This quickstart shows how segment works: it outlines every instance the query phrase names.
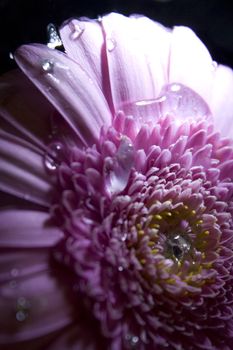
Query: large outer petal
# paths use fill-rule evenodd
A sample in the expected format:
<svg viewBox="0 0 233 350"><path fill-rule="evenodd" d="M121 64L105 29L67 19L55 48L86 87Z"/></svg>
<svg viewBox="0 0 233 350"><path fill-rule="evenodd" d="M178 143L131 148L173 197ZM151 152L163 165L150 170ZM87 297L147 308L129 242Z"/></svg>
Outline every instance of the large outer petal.
<svg viewBox="0 0 233 350"><path fill-rule="evenodd" d="M99 21L95 20L81 19L80 20L72 19L63 24L60 30L61 38L67 54L84 68L90 77L97 82L97 83L102 90L107 100L111 110L113 110L108 68L103 31Z"/></svg>
<svg viewBox="0 0 233 350"><path fill-rule="evenodd" d="M0 124L3 129L9 128L8 124L15 128L15 130L11 129L12 132L27 139L41 148L44 148L48 140L48 136L51 132L50 121L50 116L53 110L52 105L47 100L30 81L20 70L15 70L6 74L0 78L0 116L1 114ZM3 125L3 120L5 121L5 125Z"/></svg>
<svg viewBox="0 0 233 350"><path fill-rule="evenodd" d="M210 101L212 83L213 85L214 71L215 71L212 59L207 49L198 37L196 36L192 30L186 27L175 27L172 33L170 52L169 73L169 83L176 82L181 83L191 88L203 97L208 104Z"/></svg>
<svg viewBox="0 0 233 350"><path fill-rule="evenodd" d="M217 129L221 131L221 133L225 136L233 137L233 71L228 67L220 65L216 68L215 75L212 90L212 94L210 104L214 117L215 122Z"/></svg>
<svg viewBox="0 0 233 350"><path fill-rule="evenodd" d="M64 272L60 277L60 272L56 272L57 267L51 265L51 253L50 249L58 242L63 234L49 222L49 214L37 211L9 210L0 210L0 217L1 222L0 233L0 327L1 331L0 338L0 344L15 343L29 339L40 337L67 326L72 323L73 319L72 303L68 300L67 289L69 285L69 280ZM59 281L62 276L62 285ZM25 315L25 319L22 318L22 313Z"/></svg>
<svg viewBox="0 0 233 350"><path fill-rule="evenodd" d="M45 206L49 206L52 200L53 185L51 180L46 171L44 164L44 156L41 150L25 141L9 134L3 131L0 131L0 190L31 202Z"/></svg>
<svg viewBox="0 0 233 350"><path fill-rule="evenodd" d="M58 51L50 49L43 45L29 45L20 47L16 52L15 56L17 62L23 71L50 101L55 106L78 136L82 144L86 145L91 144L98 138L100 129L103 124L111 124L111 114L105 98L102 92L96 83L86 72L80 65L72 60L66 55ZM44 64L49 66L48 71L43 69Z"/></svg>
<svg viewBox="0 0 233 350"><path fill-rule="evenodd" d="M72 305L66 300L65 291L65 285L62 287L50 271L46 271L36 273L30 276L25 279L21 278L13 279L9 282L1 283L0 302L1 313L0 318L0 325L1 331L0 340L0 344L9 343L30 339L37 337L42 336L71 324L72 320ZM24 310L27 314L25 320L19 321L16 319L17 313L20 309L17 303L21 302L23 297L26 303ZM30 257L27 263L30 264ZM2 257L1 255L0 264Z"/></svg>
<svg viewBox="0 0 233 350"><path fill-rule="evenodd" d="M106 43L106 47L109 69L110 81L115 109L117 111L123 103L147 99L152 99L158 96L163 84L167 82L168 76L167 65L169 54L169 44L170 32L158 24L144 17L133 17L129 19L116 13L103 17L102 22Z"/></svg>
<svg viewBox="0 0 233 350"><path fill-rule="evenodd" d="M56 227L52 226L50 222L50 214L40 211L26 210L6 209L0 211L0 220L1 224L0 235L0 247L3 248L45 248L54 246L63 236L62 232Z"/></svg>

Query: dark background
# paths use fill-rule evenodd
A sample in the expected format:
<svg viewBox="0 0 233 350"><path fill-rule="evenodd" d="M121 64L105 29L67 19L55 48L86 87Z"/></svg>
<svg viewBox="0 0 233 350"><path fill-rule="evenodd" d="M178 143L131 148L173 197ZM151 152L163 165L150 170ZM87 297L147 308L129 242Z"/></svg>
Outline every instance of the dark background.
<svg viewBox="0 0 233 350"><path fill-rule="evenodd" d="M15 62L8 56L12 52L21 44L35 42L46 43L47 39L46 27L51 22L58 26L67 18L84 16L93 18L111 11L116 11L127 15L134 13L144 14L155 20L160 22L165 25L171 27L174 25L186 25L192 28L207 46L214 60L233 67L233 0L130 0L101 0L103 1L86 0L0 0L0 73L15 67Z"/></svg>

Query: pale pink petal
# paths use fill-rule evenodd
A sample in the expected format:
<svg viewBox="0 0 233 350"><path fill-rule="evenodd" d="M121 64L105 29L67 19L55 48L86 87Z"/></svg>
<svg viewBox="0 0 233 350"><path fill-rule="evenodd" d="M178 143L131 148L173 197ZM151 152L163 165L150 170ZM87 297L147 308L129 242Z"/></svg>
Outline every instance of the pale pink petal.
<svg viewBox="0 0 233 350"><path fill-rule="evenodd" d="M204 45L191 29L184 27L175 27L173 31L170 51L169 80L170 83L174 82L181 83L191 88L205 99L208 104L210 101L211 87L213 82L214 72L214 68L212 59L207 49Z"/></svg>
<svg viewBox="0 0 233 350"><path fill-rule="evenodd" d="M15 70L6 74L0 78L0 114L3 119L12 126L25 138L25 137L33 143L42 148L48 140L48 136L51 132L50 127L50 120L49 118L53 110L53 108L46 99L30 81L20 70ZM0 120L1 127L4 121Z"/></svg>
<svg viewBox="0 0 233 350"><path fill-rule="evenodd" d="M67 345L69 346L69 350L101 350L105 349L103 342L99 337L95 336L94 332L97 324L93 324L93 327L90 326L90 323L86 324L82 320L81 324L77 326L77 325L72 326L60 333L48 347L47 350L63 350L67 349Z"/></svg>
<svg viewBox="0 0 233 350"><path fill-rule="evenodd" d="M102 68L103 70L101 58L102 54L102 49L104 44L104 40L102 30L100 24L96 21L71 19L69 22L64 23L60 30L61 38L67 54L71 58L81 65L92 79L96 80L99 86L102 87Z"/></svg>
<svg viewBox="0 0 233 350"><path fill-rule="evenodd" d="M32 202L45 206L49 206L52 200L52 182L51 177L48 176L44 164L44 156L39 149L20 139L0 130L0 190L7 193L11 194Z"/></svg>
<svg viewBox="0 0 233 350"><path fill-rule="evenodd" d="M112 111L112 98L109 79L107 59L105 48L105 43L102 29L99 21L84 19L80 20L76 19L71 19L62 26L60 30L61 38L67 54L84 68L90 77L95 80L103 92L108 102Z"/></svg>
<svg viewBox="0 0 233 350"><path fill-rule="evenodd" d="M55 50L50 49L43 45L29 45L20 47L16 52L15 57L18 64L24 72L42 92L58 110L77 134L82 144L86 145L91 143L98 138L100 129L103 124L110 124L111 120L111 113L102 92L98 86L80 65L72 60L63 53Z"/></svg>
<svg viewBox="0 0 233 350"><path fill-rule="evenodd" d="M72 311L73 307L72 303L68 303L67 297L65 293L65 283L62 287L55 277L49 271L45 271L33 275L25 279L19 277L16 281L16 286L8 282L1 285L0 296L0 307L1 311L0 318L0 326L1 330L0 339L0 344L8 343L9 344L16 342L34 338L45 335L63 328L72 323ZM30 259L27 263L30 264Z"/></svg>
<svg viewBox="0 0 233 350"><path fill-rule="evenodd" d="M0 220L1 224L0 231L0 248L44 248L53 246L62 238L63 234L58 228L51 225L50 220L50 214L41 211L23 210L0 210Z"/></svg>
<svg viewBox="0 0 233 350"><path fill-rule="evenodd" d="M216 68L215 77L213 83L211 101L210 105L213 113L216 126L218 130L220 130L223 135L232 137L233 133L233 72L230 68L220 65Z"/></svg>
<svg viewBox="0 0 233 350"><path fill-rule="evenodd" d="M132 17L130 20L122 15L114 13L102 18L102 22L105 34L107 58L109 67L110 81L112 91L113 101L116 111L121 107L122 103L128 103L132 101L137 101L147 99L151 99L157 97L163 84L167 82L167 74L166 63L168 58L169 46L169 32L157 24L145 18ZM162 52L163 48L166 51Z"/></svg>
<svg viewBox="0 0 233 350"><path fill-rule="evenodd" d="M18 247L5 247L6 244L2 238L1 243L0 268L1 268L0 275L0 283L8 283L9 287L13 287L18 284L17 279L21 278L25 279L32 275L48 270L49 268L50 251L47 247L40 249L40 247L33 247L33 242L31 248L27 247L23 248L23 243ZM22 235L22 230L18 236ZM14 234L8 235L12 237ZM2 236L3 230L0 234Z"/></svg>

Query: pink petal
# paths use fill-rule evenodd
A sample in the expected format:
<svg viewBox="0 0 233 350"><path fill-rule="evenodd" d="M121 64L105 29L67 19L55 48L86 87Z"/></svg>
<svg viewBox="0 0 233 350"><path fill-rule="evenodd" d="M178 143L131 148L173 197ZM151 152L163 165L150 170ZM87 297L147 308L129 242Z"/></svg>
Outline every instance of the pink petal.
<svg viewBox="0 0 233 350"><path fill-rule="evenodd" d="M66 55L59 51L50 49L43 45L26 45L17 49L15 57L17 62L23 71L42 92L58 110L76 133L82 143L86 145L92 143L98 138L100 129L103 124L110 124L111 120L111 116L109 108L105 99L99 87L83 69Z"/></svg>
<svg viewBox="0 0 233 350"><path fill-rule="evenodd" d="M122 104L146 99L152 99L157 97L162 85L167 82L167 64L169 49L169 33L166 29L144 17L139 18L133 17L129 20L128 18L118 14L114 13L103 17L102 22L106 40L106 49L109 67L110 81L112 92L114 106L116 111L120 108Z"/></svg>
<svg viewBox="0 0 233 350"><path fill-rule="evenodd" d="M95 80L103 92L112 110L112 99L110 87L108 69L103 32L99 21L85 19L81 20L73 19L63 24L60 30L60 33L63 44L68 55L83 67L89 76L94 80Z"/></svg>
<svg viewBox="0 0 233 350"><path fill-rule="evenodd" d="M93 331L95 331L96 325L85 324L81 323L83 324L73 326L66 329L57 336L47 349L48 350L64 350L68 348L70 350L103 350L105 347L102 341L95 335Z"/></svg>
<svg viewBox="0 0 233 350"><path fill-rule="evenodd" d="M13 287L10 283L1 284L0 301L0 307L1 311L0 318L0 325L1 331L0 340L0 344L8 343L8 344L16 342L35 338L63 328L72 322L72 304L66 300L65 290L50 272L43 272L33 275L29 278L17 280L17 288Z"/></svg>
<svg viewBox="0 0 233 350"><path fill-rule="evenodd" d="M61 38L66 51L69 57L73 59L80 64L81 67L85 68L85 70L92 79L97 80L99 86L102 87L102 78L101 55L102 49L104 42L102 31L100 26L97 21L88 21L86 20L80 21L76 19L72 19L61 27L60 32Z"/></svg>
<svg viewBox="0 0 233 350"><path fill-rule="evenodd" d="M6 122L13 126L21 135L40 147L43 148L47 140L49 133L51 132L49 122L49 117L53 109L53 108L43 96L25 76L21 71L15 70L6 74L0 78L0 114ZM1 124L2 127L2 120L0 120ZM16 131L14 131L15 135Z"/></svg>
<svg viewBox="0 0 233 350"><path fill-rule="evenodd" d="M47 213L39 211L25 210L0 210L0 220L1 224L0 231L0 248L10 248L8 247L15 248L33 248L52 247L61 239L63 235L61 231L57 228L49 224L50 215Z"/></svg>
<svg viewBox="0 0 233 350"><path fill-rule="evenodd" d="M0 190L7 193L11 194L32 202L46 206L50 205L52 199L51 195L52 187L51 179L46 172L44 164L44 158L40 150L39 150L28 143L0 130Z"/></svg>
<svg viewBox="0 0 233 350"><path fill-rule="evenodd" d="M201 96L208 104L210 101L211 86L213 82L214 72L214 68L212 59L207 49L204 45L191 29L184 27L175 27L172 34L170 53L169 82L176 82L181 83L191 88Z"/></svg>
<svg viewBox="0 0 233 350"><path fill-rule="evenodd" d="M217 128L224 136L228 136L232 137L233 127L233 99L232 95L233 87L233 71L229 68L222 65L219 65L216 70L212 90L211 102L211 106Z"/></svg>

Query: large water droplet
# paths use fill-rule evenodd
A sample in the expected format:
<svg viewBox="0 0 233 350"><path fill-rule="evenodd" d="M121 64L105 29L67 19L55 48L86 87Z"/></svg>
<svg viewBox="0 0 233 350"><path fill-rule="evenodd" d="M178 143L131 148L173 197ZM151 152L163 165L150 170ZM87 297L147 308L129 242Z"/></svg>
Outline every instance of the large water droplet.
<svg viewBox="0 0 233 350"><path fill-rule="evenodd" d="M176 83L172 83L164 86L158 98L152 99L148 99L121 104L120 109L127 115L132 115L139 120L147 121L150 120L156 120L161 117L165 117L167 115L173 115L177 123L181 123L188 118L196 120L203 118L208 120L212 118L211 113L209 107L202 97L190 88L181 84Z"/></svg>
<svg viewBox="0 0 233 350"><path fill-rule="evenodd" d="M169 237L169 235L165 243L165 255L166 257L174 260L177 262L181 261L189 252L191 248L191 244L190 243L186 238L179 234L176 234Z"/></svg>
<svg viewBox="0 0 233 350"><path fill-rule="evenodd" d="M49 73L52 74L54 69L54 61L51 59L46 59L42 61L41 65L42 69L45 73Z"/></svg>
<svg viewBox="0 0 233 350"><path fill-rule="evenodd" d="M196 119L202 118L209 119L211 115L210 109L207 104L201 96L188 87L178 83L175 83L164 86L161 93L161 97L165 97L164 98L160 105L160 112L162 116L166 115L171 114L175 116L177 120L182 121L188 118Z"/></svg>
<svg viewBox="0 0 233 350"><path fill-rule="evenodd" d="M108 51L111 52L116 48L116 42L114 38L109 37L109 38L106 39L106 46Z"/></svg>
<svg viewBox="0 0 233 350"><path fill-rule="evenodd" d="M108 170L106 174L106 185L107 189L110 194L115 194L123 191L127 184L129 177L134 161L134 148L130 139L124 136L122 138L116 154L112 159L112 164Z"/></svg>
<svg viewBox="0 0 233 350"><path fill-rule="evenodd" d="M85 29L85 24L83 22L79 22L79 24L77 21L73 22L75 21L69 23L71 31L71 32L70 36L71 40L76 40L80 38L83 33Z"/></svg>
<svg viewBox="0 0 233 350"><path fill-rule="evenodd" d="M65 156L64 152L64 148L62 144L59 142L52 142L47 148L44 159L44 163L46 168L49 172L55 172L60 163L64 160Z"/></svg>
<svg viewBox="0 0 233 350"><path fill-rule="evenodd" d="M57 32L56 28L54 24L50 23L49 25L48 23L47 29L48 41L47 45L49 48L56 49L54 48L58 47L62 46L62 42Z"/></svg>

